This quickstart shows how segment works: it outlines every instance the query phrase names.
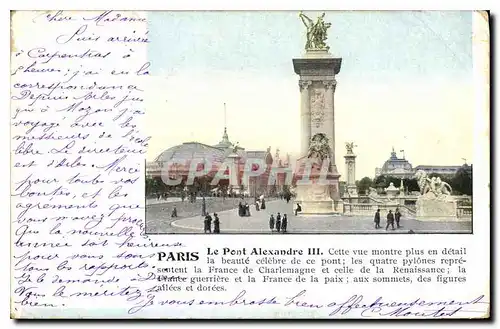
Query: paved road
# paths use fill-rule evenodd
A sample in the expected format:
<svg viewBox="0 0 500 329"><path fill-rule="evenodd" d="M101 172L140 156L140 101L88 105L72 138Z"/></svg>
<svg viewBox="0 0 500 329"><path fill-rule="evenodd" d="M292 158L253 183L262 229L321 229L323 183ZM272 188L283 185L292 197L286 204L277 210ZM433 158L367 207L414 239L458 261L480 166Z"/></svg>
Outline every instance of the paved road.
<svg viewBox="0 0 500 329"><path fill-rule="evenodd" d="M191 203L186 200L183 202L179 200L170 200L175 198L169 198L168 203L164 200L156 201L156 200L149 204L146 204L146 233L160 233L185 232L185 230L177 230L170 225L172 221L192 217L198 216L201 214L202 202L201 198L197 199L195 203ZM212 213L237 208L238 203L242 201L240 198L225 198L224 200L221 198L206 198L206 211ZM175 205L178 213L178 217L174 219L171 218L171 213ZM250 204L252 201L249 197L244 200Z"/></svg>
<svg viewBox="0 0 500 329"><path fill-rule="evenodd" d="M270 214L286 213L288 217L288 233L351 233L362 234L367 233L384 234L407 233L410 229L417 233L471 233L471 222L446 222L418 221L414 219L402 218L401 222L402 228L394 230L385 231L385 220L380 223L384 228L375 230L372 217L352 216L293 216L292 201L288 204L284 201L278 200L267 202L267 209L257 212L252 205L251 210L252 217L239 217L236 209L219 212L221 232L230 234L239 233L271 233L268 223ZM153 231L147 223L147 233L203 233L203 219L200 215L176 220L161 220L162 225L156 225ZM159 215L148 209L150 221L155 221L155 216Z"/></svg>

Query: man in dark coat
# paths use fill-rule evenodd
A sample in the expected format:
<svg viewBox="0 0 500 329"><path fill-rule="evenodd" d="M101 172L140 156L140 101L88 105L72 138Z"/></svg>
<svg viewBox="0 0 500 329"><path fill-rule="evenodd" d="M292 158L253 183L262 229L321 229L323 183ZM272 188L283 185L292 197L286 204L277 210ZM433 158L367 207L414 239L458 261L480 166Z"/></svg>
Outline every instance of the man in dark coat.
<svg viewBox="0 0 500 329"><path fill-rule="evenodd" d="M212 217L208 213L205 217L205 233L210 233L212 232L211 227L212 221Z"/></svg>
<svg viewBox="0 0 500 329"><path fill-rule="evenodd" d="M244 216L243 206L241 202L239 202L238 208L238 212L240 217Z"/></svg>
<svg viewBox="0 0 500 329"><path fill-rule="evenodd" d="M295 216L297 216L298 212L301 212L301 207L299 203L297 203L295 211Z"/></svg>
<svg viewBox="0 0 500 329"><path fill-rule="evenodd" d="M401 228L400 227L401 211L400 213L399 208L396 208L395 213L394 215L397 227L397 228Z"/></svg>
<svg viewBox="0 0 500 329"><path fill-rule="evenodd" d="M265 200L266 199L262 199L261 202L261 209L263 209L261 210L266 209Z"/></svg>
<svg viewBox="0 0 500 329"><path fill-rule="evenodd" d="M392 210L389 210L389 213L387 215L387 220L386 231L388 228L390 224L392 226L392 230L396 229L394 227L394 213L393 215Z"/></svg>
<svg viewBox="0 0 500 329"><path fill-rule="evenodd" d="M274 231L275 225L275 219L273 214L270 215L269 223L269 227L272 233Z"/></svg>
<svg viewBox="0 0 500 329"><path fill-rule="evenodd" d="M285 214L283 214L283 216L281 224L281 229L282 233L286 233L287 229L287 215Z"/></svg>
<svg viewBox="0 0 500 329"><path fill-rule="evenodd" d="M278 233L280 232L281 228L281 216L279 212L278 213L276 217L276 224L275 226Z"/></svg>
<svg viewBox="0 0 500 329"><path fill-rule="evenodd" d="M210 226L208 216L209 215L205 216L204 223L204 233L206 233L210 231Z"/></svg>
<svg viewBox="0 0 500 329"><path fill-rule="evenodd" d="M220 223L218 215L215 212L214 215L214 228L213 233L215 234L219 234L220 232Z"/></svg>
<svg viewBox="0 0 500 329"><path fill-rule="evenodd" d="M175 218L178 217L177 212L177 211L175 204L171 214L171 218Z"/></svg>
<svg viewBox="0 0 500 329"><path fill-rule="evenodd" d="M377 210L374 217L375 227L377 229L381 227L380 224L380 209L377 209Z"/></svg>

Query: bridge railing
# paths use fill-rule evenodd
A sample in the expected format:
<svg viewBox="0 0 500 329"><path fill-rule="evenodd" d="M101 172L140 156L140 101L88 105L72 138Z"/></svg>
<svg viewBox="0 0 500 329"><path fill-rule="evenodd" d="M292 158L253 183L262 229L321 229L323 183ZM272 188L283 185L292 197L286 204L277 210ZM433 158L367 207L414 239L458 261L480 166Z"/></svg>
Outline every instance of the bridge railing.
<svg viewBox="0 0 500 329"><path fill-rule="evenodd" d="M350 215L373 216L378 208L380 209L382 214L381 217L386 216L390 209L394 212L397 207L400 211L403 217L415 217L415 212L416 211L405 205L395 205L376 203L344 203L344 214Z"/></svg>
<svg viewBox="0 0 500 329"><path fill-rule="evenodd" d="M457 217L460 218L471 218L472 216L472 206L458 206L457 209Z"/></svg>

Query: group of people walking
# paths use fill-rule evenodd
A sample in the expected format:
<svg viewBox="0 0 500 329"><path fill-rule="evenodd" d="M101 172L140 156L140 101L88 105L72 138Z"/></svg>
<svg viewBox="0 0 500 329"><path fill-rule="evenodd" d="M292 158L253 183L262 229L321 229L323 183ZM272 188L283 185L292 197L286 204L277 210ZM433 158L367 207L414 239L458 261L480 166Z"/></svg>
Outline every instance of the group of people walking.
<svg viewBox="0 0 500 329"><path fill-rule="evenodd" d="M250 206L245 201L245 204L242 204L240 201L238 207L238 212L240 217L247 217L251 216L250 210Z"/></svg>
<svg viewBox="0 0 500 329"><path fill-rule="evenodd" d="M210 214L208 214L205 216L204 223L204 233L212 233L212 218ZM214 213L213 226L213 233L215 234L219 234L220 232L220 222L217 213Z"/></svg>
<svg viewBox="0 0 500 329"><path fill-rule="evenodd" d="M393 231L395 229L394 224L395 221L398 229L399 228L400 228L401 213L397 207L394 213L392 213L392 210L389 210L387 217L386 230L391 226ZM380 223L381 220L380 215L380 209L377 209L374 218L375 225L375 229L381 228Z"/></svg>
<svg viewBox="0 0 500 329"><path fill-rule="evenodd" d="M276 219L272 213L270 216L269 223L269 227L272 233L275 229L278 233L286 233L287 231L287 226L288 222L287 215L283 213L283 218L279 212L278 212L276 217Z"/></svg>
<svg viewBox="0 0 500 329"><path fill-rule="evenodd" d="M258 211L266 209L266 206L265 199L262 198L259 200L260 199L256 199L255 204L256 211Z"/></svg>

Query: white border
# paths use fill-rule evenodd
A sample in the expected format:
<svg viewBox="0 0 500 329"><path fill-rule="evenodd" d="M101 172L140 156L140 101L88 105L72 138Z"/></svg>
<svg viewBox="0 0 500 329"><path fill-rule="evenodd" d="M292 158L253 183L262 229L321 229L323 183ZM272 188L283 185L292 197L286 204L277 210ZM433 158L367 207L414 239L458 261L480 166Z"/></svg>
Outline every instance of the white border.
<svg viewBox="0 0 500 329"><path fill-rule="evenodd" d="M285 6L282 1L272 3L268 0L240 1L171 1L164 3L156 1L142 0L139 7L136 2L126 0L114 1L90 0L78 3L59 0L53 1L47 0L43 2L33 0L31 1L18 1L14 2L2 1L2 22L3 28L2 39L4 47L8 47L10 37L9 16L8 9L26 10L31 9L85 9L108 9L112 8L123 9L157 10L161 9L180 10L211 10L215 9L238 10L294 10L298 9L311 10L327 10L331 9L342 10L367 9L388 10L421 9L444 10L489 9L498 8L498 1L486 0L467 1L463 0L448 1L424 0L412 2L404 2L399 0L377 1L344 1L340 0L332 1L287 1ZM4 125L0 131L3 148L2 157L2 172L0 185L5 193L4 201L8 206L9 188L9 148L9 110L3 111ZM2 313L1 328L12 328L16 324L8 319L9 305L9 292L7 284L10 280L9 271L2 271L2 299L1 307ZM9 69L7 63L9 63L9 53L5 50L1 53L3 66L3 88L2 99L5 109L9 109ZM8 251L10 247L9 230L4 227L2 231L4 235L2 240L3 262L4 266L10 262ZM121 323L111 323L93 323L94 326L107 328L121 326ZM9 222L9 207L2 206L4 223ZM52 328L55 323L37 323L38 326ZM354 323L336 322L333 325L350 325ZM178 325L173 323L167 323L168 327ZM431 327L436 323L426 323L426 325ZM70 325L83 325L80 323L73 323ZM135 322L131 325L144 325ZM67 322L59 325L67 326ZM495 87L494 93L496 93L498 87ZM385 322L379 325L386 326ZM158 325L164 326L165 322ZM492 181L492 187L496 184ZM491 201L497 201L498 197Z"/></svg>

